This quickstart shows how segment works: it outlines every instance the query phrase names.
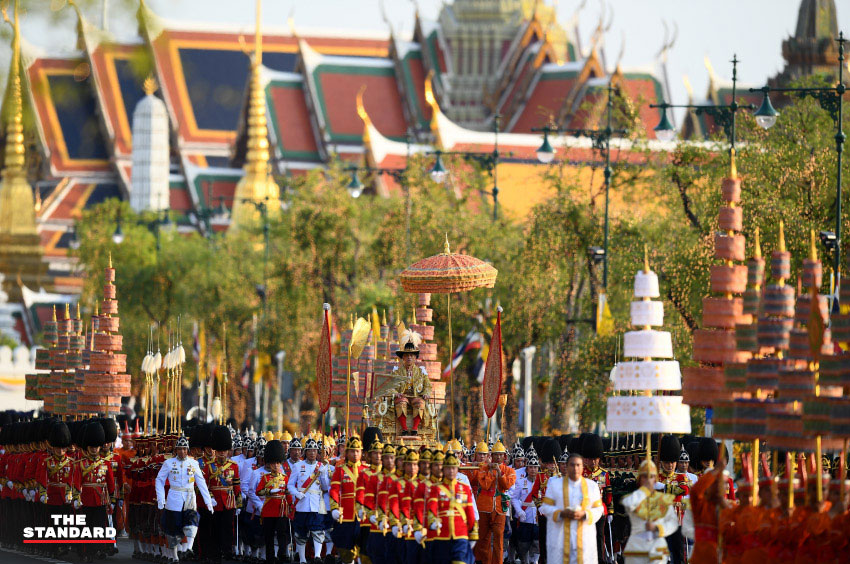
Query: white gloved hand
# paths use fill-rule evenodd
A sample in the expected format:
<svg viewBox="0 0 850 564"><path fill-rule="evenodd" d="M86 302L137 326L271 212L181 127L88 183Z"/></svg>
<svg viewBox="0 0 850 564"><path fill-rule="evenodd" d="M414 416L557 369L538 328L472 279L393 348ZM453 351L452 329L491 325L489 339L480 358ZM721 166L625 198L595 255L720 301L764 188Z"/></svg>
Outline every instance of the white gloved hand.
<svg viewBox="0 0 850 564"><path fill-rule="evenodd" d="M470 541L470 549L474 549L477 541Z"/></svg>
<svg viewBox="0 0 850 564"><path fill-rule="evenodd" d="M157 505L159 510L161 510L163 509L165 505L164 501L159 501L158 499Z"/></svg>
<svg viewBox="0 0 850 564"><path fill-rule="evenodd" d="M73 505L73 506L75 510L79 509L82 505L80 501L78 500L74 500Z"/></svg>
<svg viewBox="0 0 850 564"><path fill-rule="evenodd" d="M214 502L215 504L214 500L212 503L206 505L207 508L210 513L213 513L214 511Z"/></svg>
<svg viewBox="0 0 850 564"><path fill-rule="evenodd" d="M360 509L358 509L358 520L363 521L364 519L364 512L362 508Z"/></svg>
<svg viewBox="0 0 850 564"><path fill-rule="evenodd" d="M39 499L39 500L41 503L45 503L47 502L47 498L46 494L42 494Z"/></svg>
<svg viewBox="0 0 850 564"><path fill-rule="evenodd" d="M235 511L235 515L237 515L237 516L241 513L241 509L240 508L236 508Z"/></svg>
<svg viewBox="0 0 850 564"><path fill-rule="evenodd" d="M299 491L297 492L296 492L295 496L298 500L302 500L306 497L305 493Z"/></svg>
<svg viewBox="0 0 850 564"><path fill-rule="evenodd" d="M611 524L613 520L613 515L608 514L607 519L608 524Z"/></svg>
<svg viewBox="0 0 850 564"><path fill-rule="evenodd" d="M369 518L369 520L372 524L377 526L378 522L377 521L377 516L374 514L372 514Z"/></svg>
<svg viewBox="0 0 850 564"><path fill-rule="evenodd" d="M441 525L439 521L436 521L432 523L429 528L434 531L438 531L440 529Z"/></svg>
<svg viewBox="0 0 850 564"><path fill-rule="evenodd" d="M122 508L124 503L124 501L122 500L118 500L117 505L120 508Z"/></svg>
<svg viewBox="0 0 850 564"><path fill-rule="evenodd" d="M414 537L417 543L422 543L423 535L424 534L420 531L418 530L414 532Z"/></svg>
<svg viewBox="0 0 850 564"><path fill-rule="evenodd" d="M399 530L397 525L394 525L391 529L392 534L397 537L398 535Z"/></svg>
<svg viewBox="0 0 850 564"><path fill-rule="evenodd" d="M339 521L340 517L340 512L338 509L334 509L333 511L332 509L332 517L334 520Z"/></svg>
<svg viewBox="0 0 850 564"><path fill-rule="evenodd" d="M13 488L13 482L9 480L9 481L6 482L6 486L9 488Z"/></svg>
<svg viewBox="0 0 850 564"><path fill-rule="evenodd" d="M280 492L280 488L272 488L269 492L275 494Z"/></svg>
<svg viewBox="0 0 850 564"><path fill-rule="evenodd" d="M402 533L406 535L408 531L409 527L406 523L402 528Z"/></svg>

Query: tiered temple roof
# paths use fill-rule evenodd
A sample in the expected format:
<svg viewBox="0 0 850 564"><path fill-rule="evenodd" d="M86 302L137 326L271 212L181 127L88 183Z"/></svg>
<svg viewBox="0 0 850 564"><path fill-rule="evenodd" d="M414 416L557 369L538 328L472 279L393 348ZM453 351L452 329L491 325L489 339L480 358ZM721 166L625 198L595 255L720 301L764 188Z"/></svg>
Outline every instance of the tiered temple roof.
<svg viewBox="0 0 850 564"><path fill-rule="evenodd" d="M542 176L533 154L542 139L530 130L550 122L567 127L599 127L609 80L614 82L616 93L639 111L636 127L653 140L657 114L646 106L662 100L662 81L651 71L606 70L594 44L582 55L560 28L553 27L551 8L542 3L522 2L517 38L505 44L494 87L480 96L487 102L483 119L461 125L449 118L454 103L445 88L456 61L448 59L441 24L416 16L413 35L405 39L393 32L381 33L265 27L262 36L262 77L268 121L272 174L296 174L325 165L334 157L392 168L403 168L407 152L404 140L410 131L419 150L432 150L437 143L447 150L493 150L493 116L502 113L500 144L509 155L499 167L503 210L522 215L531 207L527 198L510 198L512 184L527 186L530 176ZM119 40L92 24L78 11L78 49L60 56L37 54L33 46L24 44L25 88L37 128L29 133L41 153L29 160L43 163L37 172L38 229L58 292L79 289L67 253L73 222L84 209L113 196L127 200L131 188L132 112L144 94L143 83L151 75L161 87L156 94L165 102L171 126L171 172L170 207L184 230L206 228L189 222L191 212L231 203L246 158L249 85L254 34L238 27L195 25L160 18L143 1L138 12L139 36ZM587 139L560 138L564 157L578 168L600 164ZM615 139L616 160L629 162L646 158L644 152L630 152L630 143ZM364 143L364 122L356 107L359 92L374 134ZM384 178L372 187L377 194L391 194L394 180ZM664 152L672 148L656 142L652 150ZM211 228L224 230L228 223L217 221ZM426 83L431 75L430 100ZM542 187L537 202L546 197Z"/></svg>

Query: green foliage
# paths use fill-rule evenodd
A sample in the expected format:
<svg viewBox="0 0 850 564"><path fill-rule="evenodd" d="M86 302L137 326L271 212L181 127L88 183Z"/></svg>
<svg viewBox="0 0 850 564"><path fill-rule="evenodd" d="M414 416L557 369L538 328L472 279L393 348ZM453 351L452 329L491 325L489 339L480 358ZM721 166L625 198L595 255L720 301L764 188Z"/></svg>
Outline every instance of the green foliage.
<svg viewBox="0 0 850 564"><path fill-rule="evenodd" d="M566 430L576 421L584 429L603 419L611 369L618 359L622 332L628 329L634 274L643 264L644 246L648 247L650 266L659 274L666 329L672 332L676 359L690 364L692 332L701 325L702 299L709 295L709 276L722 179L729 174L729 157L721 143L682 143L670 154L651 153L637 140L642 161L637 164L620 163L614 153L611 199L608 300L616 323L613 336L597 336L593 327L597 298L602 289L602 267L591 262L586 248L603 245L604 183L600 164L589 179L564 163L549 166L541 182L554 193L522 219L492 218L491 177L477 167L452 161L453 184L438 186L429 179L430 157L413 157L406 181L410 192L395 186L387 199L368 194L353 200L345 189L349 175L340 164L290 181L289 207L270 217L268 261L264 266L263 228L259 224L208 239L187 230L161 234L160 251L147 224L156 218L137 216L124 204L111 201L85 213L77 228L82 242L79 254L86 276L84 301L90 311L101 289L101 271L111 250L118 273L118 288L126 350L131 367L139 366L152 325L175 328L177 315L182 315L185 344L190 321L205 321L212 351L219 351L226 321L231 375L247 350L286 351L287 369L296 373L298 386L304 390L313 382L322 302L330 303L338 325L344 329L350 314L365 315L375 306L409 322L416 298L403 292L397 276L408 263L441 252L447 236L452 249L490 261L500 271L496 287L452 296L454 345L498 302L505 308L503 337L507 364L529 344L548 351L537 376L539 388L546 391L548 426ZM762 132L747 113L739 115L737 168L743 179L744 232L751 247L755 227L760 226L765 255L774 250L779 219L785 220L787 246L792 253L794 277L809 249L809 230L834 229L835 157L832 120L810 98L782 109L782 117L772 131ZM460 429L478 426L479 386L463 362L456 373L455 388L461 410ZM448 357L447 299L439 294L432 297L436 335L444 364ZM110 239L120 209L126 241L116 246ZM266 279L266 307L254 289ZM695 422L702 424L702 413L694 409Z"/></svg>

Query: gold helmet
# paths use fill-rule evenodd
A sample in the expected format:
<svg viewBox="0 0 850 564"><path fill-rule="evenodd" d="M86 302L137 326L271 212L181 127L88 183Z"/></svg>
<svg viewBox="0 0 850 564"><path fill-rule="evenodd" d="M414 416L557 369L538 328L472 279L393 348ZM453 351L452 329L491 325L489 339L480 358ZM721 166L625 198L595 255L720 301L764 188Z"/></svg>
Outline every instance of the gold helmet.
<svg viewBox="0 0 850 564"><path fill-rule="evenodd" d="M433 456L432 452L429 448L424 448L419 454L419 460L422 461L426 461L430 462L432 460Z"/></svg>
<svg viewBox="0 0 850 564"><path fill-rule="evenodd" d="M263 433L263 437L268 441L274 440L274 434L270 431L265 431L267 432Z"/></svg>
<svg viewBox="0 0 850 564"><path fill-rule="evenodd" d="M420 457L419 453L414 450L410 449L407 453L404 459L406 463L407 462L411 462L415 463L419 461Z"/></svg>
<svg viewBox="0 0 850 564"><path fill-rule="evenodd" d="M446 451L450 451L459 452L462 450L462 446L458 440L456 439L452 439L447 445Z"/></svg>
<svg viewBox="0 0 850 564"><path fill-rule="evenodd" d="M507 454L507 450L505 446L499 439L493 447L491 453L495 454L499 453L503 453Z"/></svg>
<svg viewBox="0 0 850 564"><path fill-rule="evenodd" d="M362 443L361 438L355 435L347 439L346 445L346 449L357 450L362 450Z"/></svg>
<svg viewBox="0 0 850 564"><path fill-rule="evenodd" d="M382 452L384 446L380 441L376 439L369 448L369 452Z"/></svg>
<svg viewBox="0 0 850 564"><path fill-rule="evenodd" d="M445 454L441 451L437 451L433 454L431 462L433 463L442 464L444 464L443 463L445 459Z"/></svg>
<svg viewBox="0 0 850 564"><path fill-rule="evenodd" d="M382 455L391 455L395 456L396 452L396 451L395 447L391 444L387 444L383 446Z"/></svg>
<svg viewBox="0 0 850 564"><path fill-rule="evenodd" d="M450 454L445 457L443 464L444 467L459 467L460 464L458 458L454 454Z"/></svg>
<svg viewBox="0 0 850 564"><path fill-rule="evenodd" d="M476 454L481 454L479 453L487 454L489 453L489 449L488 444L484 441L480 441L476 446L476 451L475 449ZM458 451L460 450L459 448Z"/></svg>

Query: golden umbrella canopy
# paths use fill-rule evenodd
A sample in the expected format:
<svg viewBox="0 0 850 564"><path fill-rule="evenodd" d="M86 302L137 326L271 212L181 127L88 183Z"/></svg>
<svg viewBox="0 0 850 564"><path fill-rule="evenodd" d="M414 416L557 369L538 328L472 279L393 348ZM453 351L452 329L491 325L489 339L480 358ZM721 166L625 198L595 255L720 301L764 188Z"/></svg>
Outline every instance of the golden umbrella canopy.
<svg viewBox="0 0 850 564"><path fill-rule="evenodd" d="M498 270L488 263L469 255L451 253L447 235L446 238L444 252L418 261L401 272L400 279L403 289L409 293L447 293L449 342L449 350L451 434L453 439L455 433L453 374L452 356L453 352L451 316L451 294L468 291L477 288L494 288Z"/></svg>
<svg viewBox="0 0 850 564"><path fill-rule="evenodd" d="M405 291L411 293L454 293L468 291L480 287L490 288L494 287L498 271L491 264L466 254L451 253L448 240L446 239L444 252L418 261L407 268L400 275L402 286Z"/></svg>

